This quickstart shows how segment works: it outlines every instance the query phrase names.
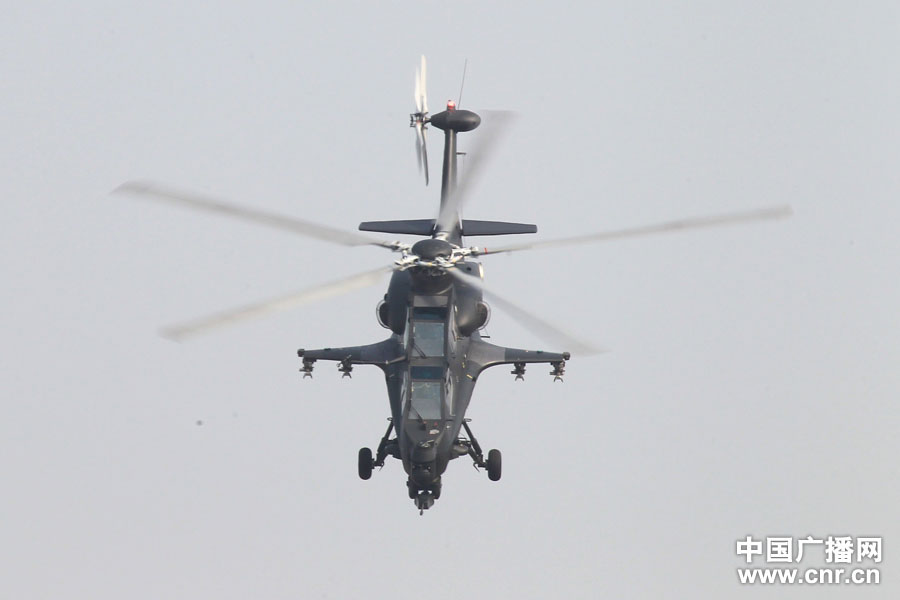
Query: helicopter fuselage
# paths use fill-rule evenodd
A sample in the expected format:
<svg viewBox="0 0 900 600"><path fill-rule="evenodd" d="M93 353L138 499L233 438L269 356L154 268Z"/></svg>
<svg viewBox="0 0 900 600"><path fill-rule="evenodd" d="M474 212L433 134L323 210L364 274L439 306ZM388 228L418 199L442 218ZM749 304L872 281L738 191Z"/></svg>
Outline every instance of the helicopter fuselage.
<svg viewBox="0 0 900 600"><path fill-rule="evenodd" d="M396 273L385 300L392 305L389 314L404 316L394 331L399 337L406 360L396 363L386 374L393 421L396 425L399 454L410 480L420 490L428 490L439 493L441 476L451 459L468 453L470 447L461 441L460 432L471 397L477 375L466 368L466 359L472 336L480 339L477 329L486 325L489 312L478 288L466 285L440 272L431 273L421 269ZM462 269L474 277L480 277L480 265L471 262Z"/></svg>
<svg viewBox="0 0 900 600"><path fill-rule="evenodd" d="M489 320L489 308L482 298L482 268L478 262L465 262L456 267L461 276L451 277L444 270L420 267L394 272L387 293L377 309L379 323L393 332L387 340L367 346L298 351L305 375L311 375L316 360L332 360L340 363L339 370L348 376L356 363L379 366L384 371L391 411L391 423L374 456L365 447L360 454L360 476L367 480L373 466L382 466L388 456L400 459L408 476L407 484L410 496L420 509L428 508L441 494L441 477L450 461L464 455L470 456L476 466L486 468L491 479L500 479L499 452L493 462L486 460L468 425L465 416L479 375L488 367L511 363L517 380L524 375L526 363L548 363L553 366L552 377L561 379L568 354L505 348L484 342L478 332Z"/></svg>

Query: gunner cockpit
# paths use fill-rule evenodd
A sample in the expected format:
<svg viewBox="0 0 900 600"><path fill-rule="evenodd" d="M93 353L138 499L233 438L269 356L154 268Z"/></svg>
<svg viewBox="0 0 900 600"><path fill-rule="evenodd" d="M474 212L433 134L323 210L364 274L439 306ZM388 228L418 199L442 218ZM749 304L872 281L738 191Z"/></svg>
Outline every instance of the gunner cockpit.
<svg viewBox="0 0 900 600"><path fill-rule="evenodd" d="M408 338L411 351L411 358L443 357L445 353L444 339L445 335L445 323L447 312L446 307L413 307L412 316L410 321L409 334Z"/></svg>
<svg viewBox="0 0 900 600"><path fill-rule="evenodd" d="M409 416L417 420L434 421L440 420L449 412L446 408L447 404L447 399L444 394L445 382L445 369L439 366L414 366L410 368L409 399Z"/></svg>

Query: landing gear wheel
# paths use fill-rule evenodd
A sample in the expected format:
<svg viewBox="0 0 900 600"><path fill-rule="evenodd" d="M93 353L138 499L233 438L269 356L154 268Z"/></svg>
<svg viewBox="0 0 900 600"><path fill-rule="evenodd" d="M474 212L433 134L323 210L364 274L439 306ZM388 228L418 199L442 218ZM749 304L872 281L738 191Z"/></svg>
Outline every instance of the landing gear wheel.
<svg viewBox="0 0 900 600"><path fill-rule="evenodd" d="M359 450L358 459L358 473L360 478L364 480L370 479L373 471L374 463L372 450L366 447Z"/></svg>
<svg viewBox="0 0 900 600"><path fill-rule="evenodd" d="M495 448L489 451L486 465L489 479L492 481L497 481L501 478L502 460L501 452Z"/></svg>
<svg viewBox="0 0 900 600"><path fill-rule="evenodd" d="M407 484L408 488L408 492L409 498L414 500L417 498L418 494L418 490L412 483L408 481Z"/></svg>

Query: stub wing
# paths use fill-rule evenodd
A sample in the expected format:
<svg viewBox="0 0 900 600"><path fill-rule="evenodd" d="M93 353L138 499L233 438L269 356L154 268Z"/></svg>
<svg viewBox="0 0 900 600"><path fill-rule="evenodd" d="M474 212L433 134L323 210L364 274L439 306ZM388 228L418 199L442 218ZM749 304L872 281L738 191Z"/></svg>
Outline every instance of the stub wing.
<svg viewBox="0 0 900 600"><path fill-rule="evenodd" d="M519 379L524 373L524 365L531 363L544 363L551 364L554 368L550 374L557 378L561 378L564 373L565 362L571 357L568 352L559 353L502 347L478 340L473 340L470 345L466 360L466 372L469 377L474 380L486 369L497 365L512 364L516 368L511 372Z"/></svg>
<svg viewBox="0 0 900 600"><path fill-rule="evenodd" d="M311 350L299 349L297 353L304 363L300 371L304 373L304 377L311 376L314 363L318 360L334 361L340 363L339 370L347 376L352 370L352 366L357 364L378 366L384 370L390 365L406 359L406 355L397 336L393 336L383 341L373 344L359 346L317 349Z"/></svg>

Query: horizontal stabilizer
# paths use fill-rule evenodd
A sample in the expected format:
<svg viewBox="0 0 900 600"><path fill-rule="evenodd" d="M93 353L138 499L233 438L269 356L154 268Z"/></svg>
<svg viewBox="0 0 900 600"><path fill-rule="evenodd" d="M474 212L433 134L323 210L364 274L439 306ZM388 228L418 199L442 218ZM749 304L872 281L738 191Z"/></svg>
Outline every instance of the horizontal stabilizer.
<svg viewBox="0 0 900 600"><path fill-rule="evenodd" d="M465 236L485 236L515 234L528 234L537 232L537 226L533 224L513 223L509 222L491 221L470 220L462 219L462 234Z"/></svg>
<svg viewBox="0 0 900 600"><path fill-rule="evenodd" d="M462 236L484 236L535 233L537 232L537 225L529 224L494 221L470 220L462 219ZM359 230L364 231L377 232L393 234L404 234L426 236L432 235L434 227L434 219L419 219L415 220L372 221L360 223Z"/></svg>
<svg viewBox="0 0 900 600"><path fill-rule="evenodd" d="M431 236L434 228L434 219L419 219L415 220L372 221L359 223L359 231L365 231L395 234L405 234L425 236Z"/></svg>

